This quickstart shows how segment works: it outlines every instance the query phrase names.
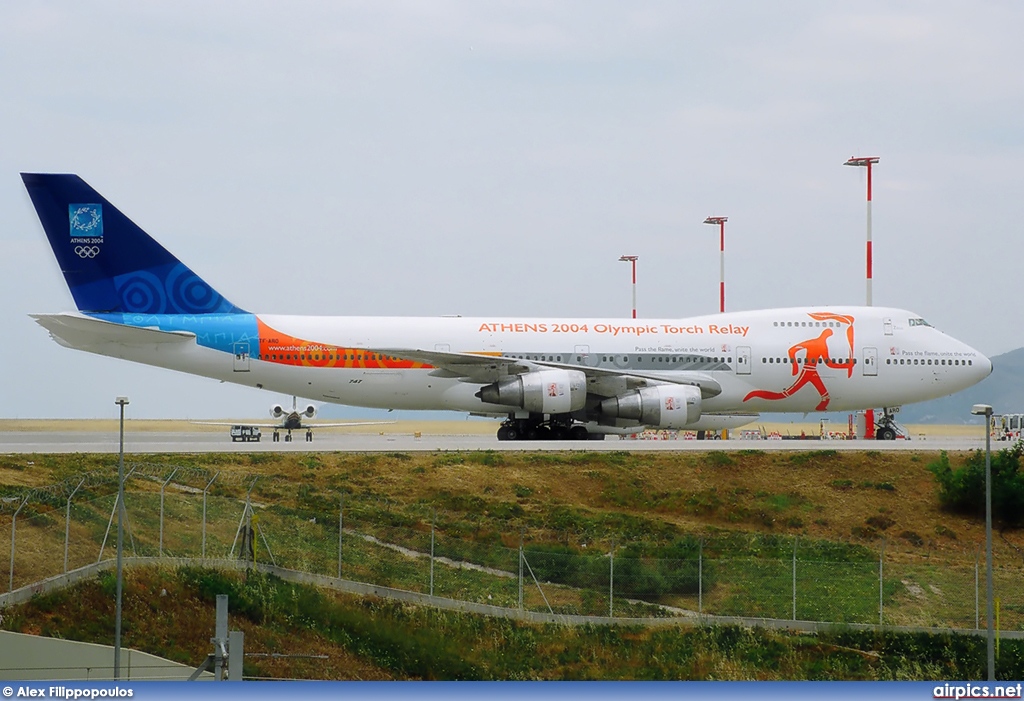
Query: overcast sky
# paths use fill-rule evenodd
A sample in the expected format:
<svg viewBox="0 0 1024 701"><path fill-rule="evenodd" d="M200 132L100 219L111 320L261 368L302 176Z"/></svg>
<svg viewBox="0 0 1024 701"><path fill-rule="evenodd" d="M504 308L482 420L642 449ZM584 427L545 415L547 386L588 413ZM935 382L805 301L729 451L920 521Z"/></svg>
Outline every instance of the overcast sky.
<svg viewBox="0 0 1024 701"><path fill-rule="evenodd" d="M370 315L629 316L630 273L620 254L639 255L639 316L680 317L718 311L718 238L705 216L726 216L727 307L732 310L815 304L864 304L865 172L841 165L851 155L881 157L874 179L875 304L910 309L990 356L1024 346L1021 221L1024 210L1024 4L1017 2L641 2L191 2L32 2L0 2L0 321L0 417L113 417L115 395L131 396L130 414L139 418L257 416L282 397L61 348L26 315L74 308L18 174L22 171L76 172L232 301L255 312Z"/></svg>

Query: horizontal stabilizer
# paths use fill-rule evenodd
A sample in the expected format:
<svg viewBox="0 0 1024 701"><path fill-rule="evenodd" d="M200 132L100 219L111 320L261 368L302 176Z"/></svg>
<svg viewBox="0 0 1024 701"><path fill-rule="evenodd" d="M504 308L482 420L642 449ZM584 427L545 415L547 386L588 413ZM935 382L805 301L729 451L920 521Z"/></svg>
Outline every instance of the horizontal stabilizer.
<svg viewBox="0 0 1024 701"><path fill-rule="evenodd" d="M30 315L35 321L48 330L53 338L62 345L78 349L84 349L109 344L138 346L160 344L178 344L196 339L194 333L182 331L163 331L152 328L135 327L102 320L83 315L71 313Z"/></svg>

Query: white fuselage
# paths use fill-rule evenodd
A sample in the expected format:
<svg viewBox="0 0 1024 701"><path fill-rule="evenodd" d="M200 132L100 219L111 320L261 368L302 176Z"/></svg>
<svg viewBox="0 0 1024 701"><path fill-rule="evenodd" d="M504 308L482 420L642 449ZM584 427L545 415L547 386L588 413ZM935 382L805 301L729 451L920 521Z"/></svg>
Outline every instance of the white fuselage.
<svg viewBox="0 0 1024 701"><path fill-rule="evenodd" d="M507 413L510 407L485 403L475 395L482 386L420 364L398 363L372 349L397 349L498 355L530 361L610 370L627 377L632 373L652 378L701 375L715 380L722 392L703 400L704 413L812 412L897 406L944 396L973 385L991 372L991 363L983 354L934 328L906 310L871 307L810 307L725 313L686 319L546 319L330 317L258 315L261 337L245 354L233 354L192 342L166 346L66 338L66 345L125 359L326 402L380 408ZM305 344L295 360L279 351L298 338ZM266 327L282 338L262 338Z"/></svg>

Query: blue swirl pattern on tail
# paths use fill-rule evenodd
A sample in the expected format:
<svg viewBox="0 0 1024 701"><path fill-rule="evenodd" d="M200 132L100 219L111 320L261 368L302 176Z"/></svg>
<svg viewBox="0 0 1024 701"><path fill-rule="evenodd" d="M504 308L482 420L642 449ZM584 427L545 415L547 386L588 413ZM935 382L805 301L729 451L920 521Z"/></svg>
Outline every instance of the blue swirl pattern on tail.
<svg viewBox="0 0 1024 701"><path fill-rule="evenodd" d="M89 313L173 314L221 314L244 313L164 248L78 176L70 174L36 174L22 173L22 177L59 265L79 310Z"/></svg>

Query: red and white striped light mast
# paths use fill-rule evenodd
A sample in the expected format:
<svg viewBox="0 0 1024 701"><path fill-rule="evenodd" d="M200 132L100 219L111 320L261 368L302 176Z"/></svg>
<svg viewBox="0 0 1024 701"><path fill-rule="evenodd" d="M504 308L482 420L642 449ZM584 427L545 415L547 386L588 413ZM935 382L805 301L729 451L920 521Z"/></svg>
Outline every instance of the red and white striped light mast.
<svg viewBox="0 0 1024 701"><path fill-rule="evenodd" d="M637 319L636 302L636 286L637 282L636 267L638 256L634 255L624 255L619 258L619 261L630 262L632 267L632 318Z"/></svg>
<svg viewBox="0 0 1024 701"><path fill-rule="evenodd" d="M725 273L724 250L724 230L725 222L729 219L726 217L709 217L705 219L703 223L707 224L718 225L720 228L720 312L725 313Z"/></svg>
<svg viewBox="0 0 1024 701"><path fill-rule="evenodd" d="M880 161L879 157L852 157L843 164L849 166L867 167L867 186L866 211L867 231L866 254L866 306L872 306L872 287L873 265L872 236L872 166ZM876 429L873 409L867 409L865 413L865 439L874 439Z"/></svg>
<svg viewBox="0 0 1024 701"><path fill-rule="evenodd" d="M852 157L843 164L849 166L867 167L867 206L866 210L867 224L866 269L866 302L867 306L872 306L872 221L872 166L880 161L879 157Z"/></svg>

